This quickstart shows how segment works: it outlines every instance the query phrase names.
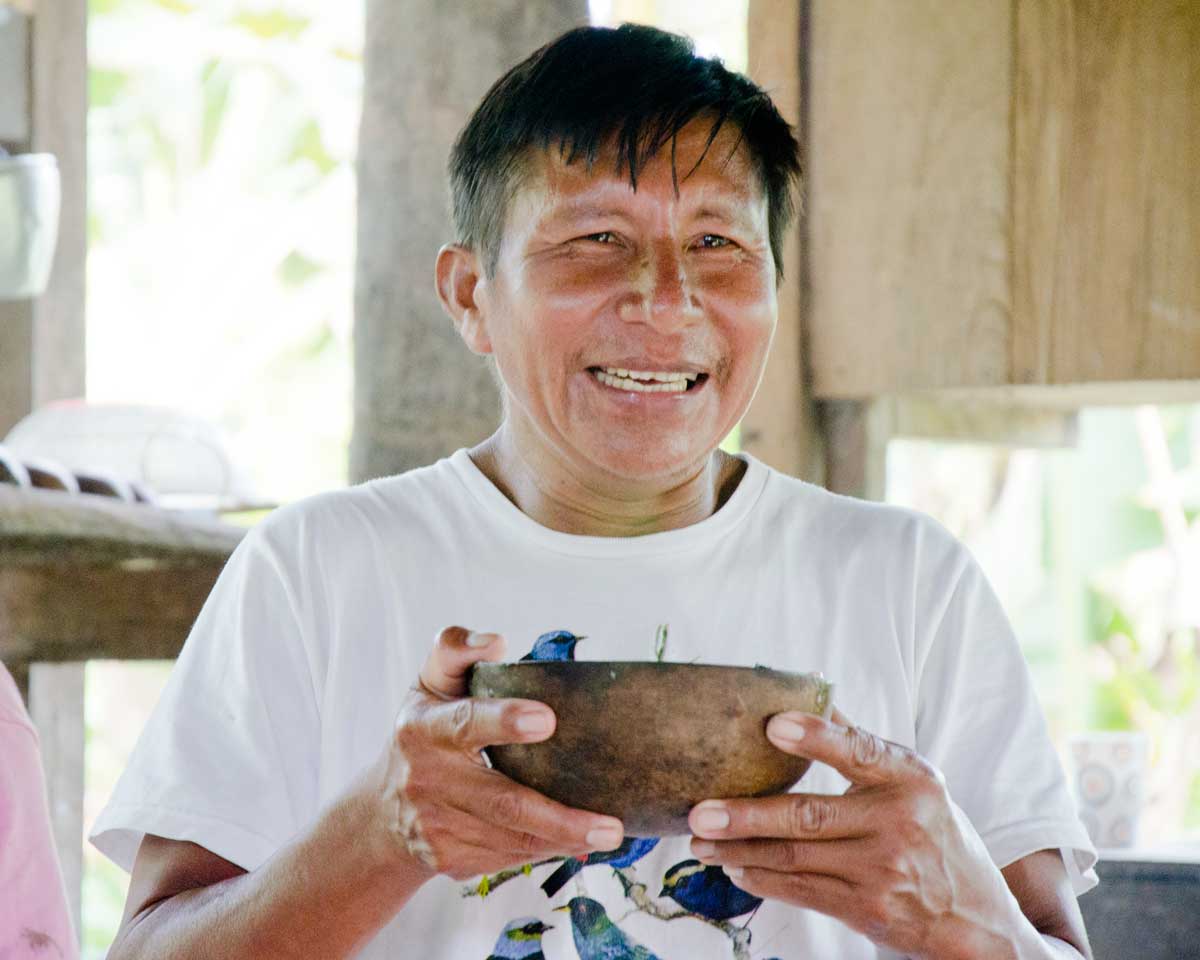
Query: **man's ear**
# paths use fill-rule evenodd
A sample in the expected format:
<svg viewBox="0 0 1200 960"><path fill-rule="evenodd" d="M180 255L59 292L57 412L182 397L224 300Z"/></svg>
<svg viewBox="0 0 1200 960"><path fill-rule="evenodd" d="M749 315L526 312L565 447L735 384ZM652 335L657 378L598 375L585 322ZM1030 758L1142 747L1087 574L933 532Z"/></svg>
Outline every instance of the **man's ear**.
<svg viewBox="0 0 1200 960"><path fill-rule="evenodd" d="M474 251L457 244L445 244L438 252L435 268L436 289L442 305L469 349L480 356L493 353L479 299L487 283L479 258Z"/></svg>

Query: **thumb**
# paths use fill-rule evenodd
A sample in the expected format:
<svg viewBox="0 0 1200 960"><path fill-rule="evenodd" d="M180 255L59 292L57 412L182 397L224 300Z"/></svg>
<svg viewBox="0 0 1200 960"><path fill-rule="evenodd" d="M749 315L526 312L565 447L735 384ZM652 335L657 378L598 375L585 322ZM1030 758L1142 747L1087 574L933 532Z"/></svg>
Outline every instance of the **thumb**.
<svg viewBox="0 0 1200 960"><path fill-rule="evenodd" d="M477 661L500 661L505 653L505 641L500 634L475 632L460 626L450 626L441 631L419 674L418 688L441 700L459 699L468 695L467 679L471 668Z"/></svg>

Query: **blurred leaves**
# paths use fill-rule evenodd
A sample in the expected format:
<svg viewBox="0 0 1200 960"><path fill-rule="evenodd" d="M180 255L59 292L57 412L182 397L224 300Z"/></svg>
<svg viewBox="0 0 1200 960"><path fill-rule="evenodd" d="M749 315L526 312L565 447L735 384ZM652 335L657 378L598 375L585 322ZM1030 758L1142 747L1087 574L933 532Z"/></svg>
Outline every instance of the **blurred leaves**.
<svg viewBox="0 0 1200 960"><path fill-rule="evenodd" d="M130 82L130 75L125 71L101 69L93 67L88 70L88 96L90 108L99 108L110 107L125 91L128 87Z"/></svg>
<svg viewBox="0 0 1200 960"><path fill-rule="evenodd" d="M233 69L221 60L213 59L206 63L201 72L201 88L203 92L203 102L200 137L200 155L202 164L207 165L211 160L214 146L228 107L233 76Z"/></svg>
<svg viewBox="0 0 1200 960"><path fill-rule="evenodd" d="M282 283L290 287L298 287L303 285L309 280L322 272L326 268L321 264L313 261L297 250L292 250L278 265L276 274Z"/></svg>
<svg viewBox="0 0 1200 960"><path fill-rule="evenodd" d="M237 14L230 20L231 24L252 33L262 39L269 40L279 38L295 39L305 32L311 25L311 20L306 17L292 14L284 10L277 9L269 12L258 12L244 11Z"/></svg>
<svg viewBox="0 0 1200 960"><path fill-rule="evenodd" d="M313 118L303 124L294 139L288 161L306 160L313 164L321 175L329 174L339 163L330 153L326 146L319 124Z"/></svg>

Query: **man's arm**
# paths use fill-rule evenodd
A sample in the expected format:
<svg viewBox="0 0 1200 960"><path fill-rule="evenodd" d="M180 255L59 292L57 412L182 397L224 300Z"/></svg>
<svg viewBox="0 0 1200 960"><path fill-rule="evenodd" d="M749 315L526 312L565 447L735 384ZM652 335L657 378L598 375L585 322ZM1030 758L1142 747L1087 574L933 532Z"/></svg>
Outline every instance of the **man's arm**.
<svg viewBox="0 0 1200 960"><path fill-rule="evenodd" d="M113 960L180 957L337 958L350 956L374 936L410 898L429 875L420 863L405 865L373 838L370 813L363 803L350 799L329 809L307 833L281 849L260 868L250 873L198 845L151 836L144 838L134 865L122 928L108 955Z"/></svg>
<svg viewBox="0 0 1200 960"><path fill-rule="evenodd" d="M1040 935L1057 939L1088 960L1092 957L1083 919L1059 850L1040 850L1023 858L1002 869L1001 873L1024 915ZM1062 946L1047 942L1063 957L1073 957L1077 955Z"/></svg>

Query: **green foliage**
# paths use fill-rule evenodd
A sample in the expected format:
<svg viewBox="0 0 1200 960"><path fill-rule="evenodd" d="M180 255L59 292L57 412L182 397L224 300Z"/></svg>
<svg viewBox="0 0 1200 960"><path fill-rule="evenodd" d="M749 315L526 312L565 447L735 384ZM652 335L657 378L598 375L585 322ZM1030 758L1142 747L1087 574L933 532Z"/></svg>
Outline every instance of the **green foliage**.
<svg viewBox="0 0 1200 960"><path fill-rule="evenodd" d="M310 259L297 250L292 250L278 265L276 273L281 282L287 286L292 287L303 286L308 280L324 271L326 267Z"/></svg>
<svg viewBox="0 0 1200 960"><path fill-rule="evenodd" d="M88 70L88 96L90 108L99 108L110 107L118 100L128 87L131 79L128 73L123 71L102 69L93 67Z"/></svg>
<svg viewBox="0 0 1200 960"><path fill-rule="evenodd" d="M200 137L200 150L201 164L206 165L210 162L215 144L228 108L233 77L233 71L229 65L218 59L212 59L205 64L201 72L201 85L203 100Z"/></svg>
<svg viewBox="0 0 1200 960"><path fill-rule="evenodd" d="M195 13L198 8L195 4L188 3L183 0L151 0L155 5L163 9L173 13L186 15Z"/></svg>
<svg viewBox="0 0 1200 960"><path fill-rule="evenodd" d="M262 39L269 40L280 38L295 39L305 32L312 24L309 18L293 14L284 10L276 10L265 12L243 11L234 16L230 21L233 25L248 31Z"/></svg>
<svg viewBox="0 0 1200 960"><path fill-rule="evenodd" d="M326 175L336 167L338 162L330 153L325 144L319 124L314 119L310 119L301 126L293 141L291 152L287 158L288 162L307 160L315 166L319 174Z"/></svg>
<svg viewBox="0 0 1200 960"><path fill-rule="evenodd" d="M660 624L657 629L655 644L655 658L658 663L664 660L666 644L668 637L668 624Z"/></svg>

